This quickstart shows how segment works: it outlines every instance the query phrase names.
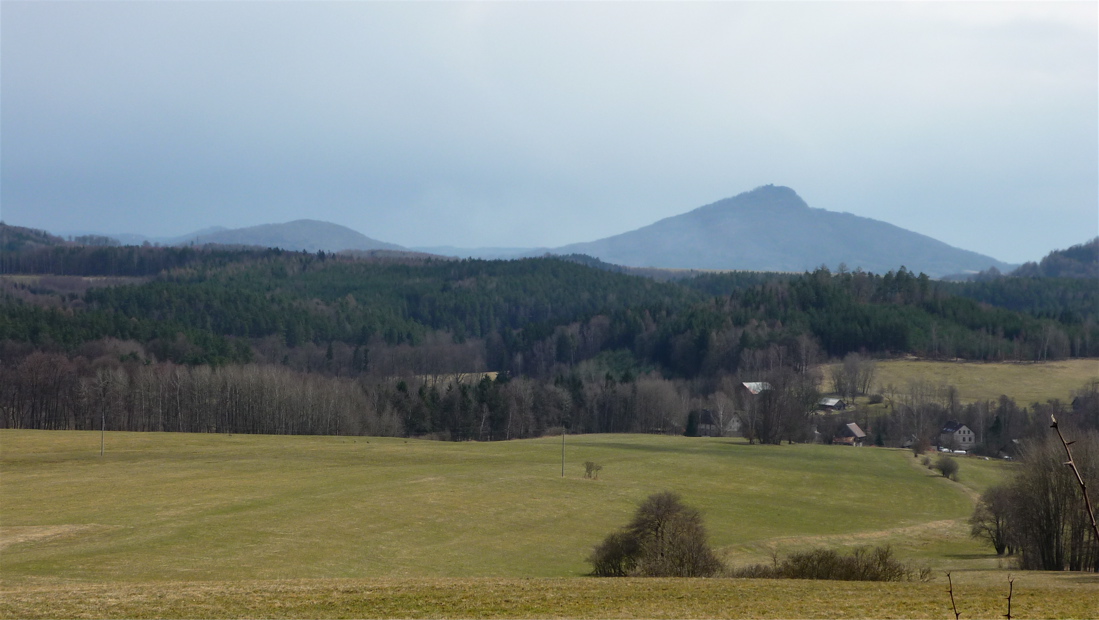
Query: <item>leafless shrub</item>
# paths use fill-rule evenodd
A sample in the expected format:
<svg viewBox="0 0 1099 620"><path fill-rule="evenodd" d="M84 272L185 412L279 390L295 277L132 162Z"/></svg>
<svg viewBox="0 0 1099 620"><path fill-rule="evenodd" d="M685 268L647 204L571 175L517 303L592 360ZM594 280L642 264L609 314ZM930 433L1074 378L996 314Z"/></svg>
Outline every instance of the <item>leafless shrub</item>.
<svg viewBox="0 0 1099 620"><path fill-rule="evenodd" d="M830 549L818 549L792 554L774 566L754 565L732 570L732 576L742 578L769 578L814 579L856 581L926 581L930 579L930 568L915 569L896 559L889 545L871 548L857 547L849 556Z"/></svg>
<svg viewBox="0 0 1099 620"><path fill-rule="evenodd" d="M603 466L594 462L590 461L586 461L584 464L585 468L585 478L592 479L598 479L598 474L603 468Z"/></svg>
<svg viewBox="0 0 1099 620"><path fill-rule="evenodd" d="M934 464L934 469L939 471L943 476L953 480L957 480L957 475L959 468L959 466L956 460L946 455L940 455L936 460Z"/></svg>

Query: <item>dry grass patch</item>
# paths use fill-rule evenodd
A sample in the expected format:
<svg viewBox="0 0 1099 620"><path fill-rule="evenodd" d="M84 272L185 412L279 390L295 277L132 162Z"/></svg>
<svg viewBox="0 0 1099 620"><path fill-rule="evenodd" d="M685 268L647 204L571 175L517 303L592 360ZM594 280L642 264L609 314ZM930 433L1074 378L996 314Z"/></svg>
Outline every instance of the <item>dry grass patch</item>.
<svg viewBox="0 0 1099 620"><path fill-rule="evenodd" d="M1008 362L994 363L954 361L898 360L879 361L876 365L875 391L891 384L903 392L912 381L922 381L937 385L952 385L957 388L962 402L998 399L1002 394L1011 397L1022 407L1035 402L1045 402L1050 399L1071 400L1073 391L1078 390L1090 381L1099 379L1099 359L1073 359L1048 362ZM831 385L826 381L822 389L830 391Z"/></svg>
<svg viewBox="0 0 1099 620"><path fill-rule="evenodd" d="M110 526L95 524L34 526L0 526L0 552L11 546L26 543L38 543L54 539L74 537L84 534L110 529Z"/></svg>
<svg viewBox="0 0 1099 620"><path fill-rule="evenodd" d="M951 614L945 583L824 582L803 580L712 579L572 579L402 579L270 581L76 585L62 583L0 590L0 618L416 618L946 618ZM1099 607L1099 579L1070 579L1064 574L1017 574L1012 612L1016 618L1091 618ZM1006 610L1006 577L998 573L994 579L954 574L955 594L964 618L1001 618Z"/></svg>

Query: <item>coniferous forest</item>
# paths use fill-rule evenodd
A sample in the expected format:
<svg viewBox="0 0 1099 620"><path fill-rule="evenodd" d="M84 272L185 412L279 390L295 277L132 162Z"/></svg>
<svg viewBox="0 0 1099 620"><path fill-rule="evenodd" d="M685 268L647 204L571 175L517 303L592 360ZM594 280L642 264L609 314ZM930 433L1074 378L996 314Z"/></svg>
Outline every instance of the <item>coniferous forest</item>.
<svg viewBox="0 0 1099 620"><path fill-rule="evenodd" d="M935 281L902 268L882 274L820 268L810 273L689 273L659 280L627 273L588 257L548 257L506 261L456 260L394 253L369 256L223 247L146 247L75 244L35 231L5 227L0 275L0 424L6 427L316 434L375 434L482 440L528 437L563 428L571 432L697 432L699 422L731 428L757 442L802 441L812 438L821 361L903 356L994 361L1032 361L1099 356L1099 291L1092 280L1066 277L985 277L966 283ZM943 399L938 411L880 425L878 441L895 444L932 430L937 416L960 415ZM776 388L754 400L737 387L746 381L765 381Z"/></svg>

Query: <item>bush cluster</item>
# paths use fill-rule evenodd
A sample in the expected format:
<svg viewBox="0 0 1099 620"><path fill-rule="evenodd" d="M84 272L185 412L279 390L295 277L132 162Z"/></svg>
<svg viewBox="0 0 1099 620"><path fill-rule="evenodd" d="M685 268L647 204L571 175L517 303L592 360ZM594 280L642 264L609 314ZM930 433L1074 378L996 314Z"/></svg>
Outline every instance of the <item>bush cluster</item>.
<svg viewBox="0 0 1099 620"><path fill-rule="evenodd" d="M706 577L713 576L722 571L723 565L708 545L706 532L699 511L683 504L679 496L671 492L662 492L649 497L639 507L632 521L624 528L607 536L593 551L587 560L593 567L592 574L596 576Z"/></svg>
<svg viewBox="0 0 1099 620"><path fill-rule="evenodd" d="M936 460L933 467L940 472L943 476L956 481L959 468L959 465L956 460L948 456L941 454Z"/></svg>
<svg viewBox="0 0 1099 620"><path fill-rule="evenodd" d="M857 548L849 556L830 549L818 549L792 554L780 562L770 565L759 564L740 568L732 571L732 576L743 578L775 578L862 581L912 581L918 578L923 581L930 580L930 568L924 568L917 570L896 559L889 545L869 549L864 547Z"/></svg>

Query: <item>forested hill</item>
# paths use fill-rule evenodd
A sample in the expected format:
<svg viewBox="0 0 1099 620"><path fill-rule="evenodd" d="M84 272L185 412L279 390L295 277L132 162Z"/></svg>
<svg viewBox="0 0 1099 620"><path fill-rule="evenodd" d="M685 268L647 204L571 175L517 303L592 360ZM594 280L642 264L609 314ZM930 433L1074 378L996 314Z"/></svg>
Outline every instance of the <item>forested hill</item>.
<svg viewBox="0 0 1099 620"><path fill-rule="evenodd" d="M7 255L27 249L32 248L57 246L65 244L65 240L42 230L9 225L0 221L0 252Z"/></svg>
<svg viewBox="0 0 1099 620"><path fill-rule="evenodd" d="M1099 236L1089 242L1073 246L1064 250L1058 250L1051 252L1038 263L1030 262L1023 265L1010 274L1014 277L1064 277L1090 279L1094 280L1099 279Z"/></svg>
<svg viewBox="0 0 1099 620"><path fill-rule="evenodd" d="M1099 236L1090 242L1051 252L1039 263L1029 262L1006 276L994 270L983 272L970 281L955 283L942 283L943 287L952 292L987 304L1027 313L1033 316L1053 318L1065 324L1099 324Z"/></svg>
<svg viewBox="0 0 1099 620"><path fill-rule="evenodd" d="M767 356L841 356L852 351L982 359L1038 359L1099 354L1099 335L1095 323L992 308L951 293L949 286L903 270L880 275L819 270L801 275L745 273L712 274L676 283L663 283L552 258L505 261L408 259L366 260L337 255L266 251L196 250L181 248L57 248L54 253L7 253L0 265L7 274L23 260L51 258L66 275L146 275L146 280L125 285L50 292L50 286L65 288L55 279L4 278L0 322L0 340L19 350L77 351L83 344L107 338L136 342L149 358L190 364L260 362L284 363L302 370L350 375L499 370L542 377L615 350L633 361L627 364L680 377L717 376Z"/></svg>
<svg viewBox="0 0 1099 620"><path fill-rule="evenodd" d="M805 441L829 422L815 418L820 361L858 353L986 360L1036 360L1099 355L1099 328L1093 319L1001 309L955 294L956 286L903 270L880 275L822 270L801 274L719 273L663 282L551 257L510 261L450 260L408 256L375 257L229 248L81 247L62 245L0 254L0 427L214 432L368 434L487 440L536 436L562 426L577 432L690 432L699 425L698 403L739 412L744 436L758 442ZM876 442L897 446L913 433L929 437L953 412L940 407L915 429L901 422L876 424ZM740 381L766 381L775 388L758 408L735 405Z"/></svg>
<svg viewBox="0 0 1099 620"><path fill-rule="evenodd" d="M196 245L212 244L252 246L264 248L280 248L285 250L314 252L318 251L335 252L346 250L357 250L361 251L382 250L407 251L403 247L373 239L349 228L328 222L307 219L278 224L270 224L234 229L227 229L195 236L190 242Z"/></svg>

